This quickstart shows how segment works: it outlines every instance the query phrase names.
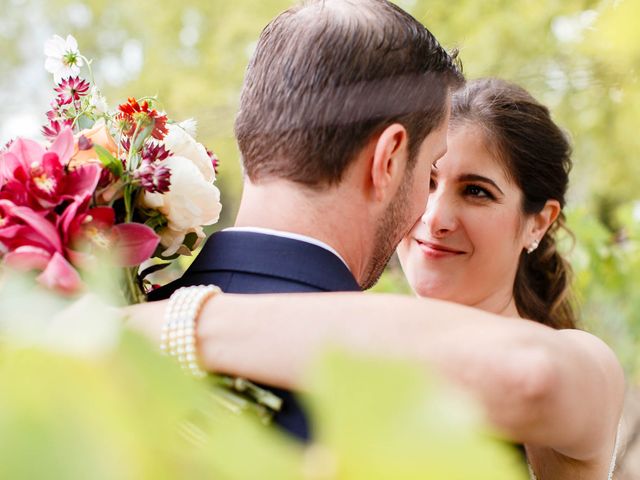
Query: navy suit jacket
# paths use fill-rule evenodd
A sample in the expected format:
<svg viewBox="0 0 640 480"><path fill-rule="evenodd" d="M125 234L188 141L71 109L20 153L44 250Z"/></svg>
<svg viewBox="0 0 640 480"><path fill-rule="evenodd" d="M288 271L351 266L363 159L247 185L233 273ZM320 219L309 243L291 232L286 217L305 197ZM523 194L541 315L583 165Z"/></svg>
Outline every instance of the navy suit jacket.
<svg viewBox="0 0 640 480"><path fill-rule="evenodd" d="M267 234L237 231L221 231L211 236L194 262L181 278L150 293L149 300L167 299L173 291L183 286L214 284L229 293L271 293L304 292L360 291L360 287L347 267L337 256L322 247L306 242ZM310 436L309 424L303 411L291 392L279 389L268 388L284 400L282 409L273 420L284 429L302 440L308 440Z"/></svg>

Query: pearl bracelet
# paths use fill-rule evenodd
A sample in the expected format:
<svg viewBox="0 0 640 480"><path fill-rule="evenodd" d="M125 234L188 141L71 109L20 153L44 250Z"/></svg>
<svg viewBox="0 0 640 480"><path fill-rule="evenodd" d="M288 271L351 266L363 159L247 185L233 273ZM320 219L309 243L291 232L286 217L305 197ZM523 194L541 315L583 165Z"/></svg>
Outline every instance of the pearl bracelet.
<svg viewBox="0 0 640 480"><path fill-rule="evenodd" d="M212 285L205 286L199 286L183 287L175 291L170 297L165 316L165 322L162 330L160 348L166 354L176 359L182 368L196 377L203 378L207 373L201 367L197 358L196 335L197 320L200 311L207 300L222 291L216 286Z"/></svg>

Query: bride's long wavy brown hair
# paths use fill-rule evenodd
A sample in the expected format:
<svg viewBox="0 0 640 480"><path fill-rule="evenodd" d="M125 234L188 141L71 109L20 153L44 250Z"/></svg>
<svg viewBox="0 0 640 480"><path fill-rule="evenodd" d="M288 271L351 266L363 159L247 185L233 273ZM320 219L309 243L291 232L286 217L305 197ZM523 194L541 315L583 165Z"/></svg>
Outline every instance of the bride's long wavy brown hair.
<svg viewBox="0 0 640 480"><path fill-rule="evenodd" d="M523 193L522 211L525 215L539 213L548 199L555 199L564 207L571 161L571 147L566 135L552 120L549 110L521 87L498 79L486 78L469 82L453 95L451 122L454 129L458 124L470 123L480 126L485 133L487 143L504 163L508 173ZM575 328L577 323L576 307L571 291L572 272L569 263L557 250L556 239L559 230L567 230L564 213L562 211L558 218L541 239L539 247L530 254L523 251L520 257L514 287L514 298L520 315L540 322L556 329Z"/></svg>

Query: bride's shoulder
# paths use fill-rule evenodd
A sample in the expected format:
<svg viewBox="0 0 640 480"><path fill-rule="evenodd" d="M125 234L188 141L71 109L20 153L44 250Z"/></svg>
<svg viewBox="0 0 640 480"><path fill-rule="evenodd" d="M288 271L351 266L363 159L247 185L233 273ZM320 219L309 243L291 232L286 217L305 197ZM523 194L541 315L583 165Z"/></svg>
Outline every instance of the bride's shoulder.
<svg viewBox="0 0 640 480"><path fill-rule="evenodd" d="M609 345L599 337L584 330L572 329L557 330L558 336L564 344L569 344L575 348L589 353L592 358L596 358L602 361L602 367L611 369L612 373L616 371L622 374L622 368L618 359L615 353Z"/></svg>
<svg viewBox="0 0 640 480"><path fill-rule="evenodd" d="M593 373L607 379L607 383L621 403L624 395L625 387L625 380L623 368L616 354L610 346L604 341L597 336L583 330L571 329L557 330L558 336L563 345L572 350L583 359L589 359L584 365L592 371L582 371L586 375Z"/></svg>
<svg viewBox="0 0 640 480"><path fill-rule="evenodd" d="M618 428L623 407L626 387L625 377L623 368L615 352L600 338L583 330L558 330L559 336L568 348L575 352L575 363L574 374L585 383L591 384L589 390L591 398L582 400L586 403L591 403L595 408L591 412L609 425L609 435Z"/></svg>

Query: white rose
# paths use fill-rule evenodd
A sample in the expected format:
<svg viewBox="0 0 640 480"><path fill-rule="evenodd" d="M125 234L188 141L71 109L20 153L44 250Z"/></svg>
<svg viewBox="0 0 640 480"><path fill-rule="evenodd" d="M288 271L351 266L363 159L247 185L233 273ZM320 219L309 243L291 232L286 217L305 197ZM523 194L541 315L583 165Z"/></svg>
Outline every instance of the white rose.
<svg viewBox="0 0 640 480"><path fill-rule="evenodd" d="M163 162L171 171L171 181L170 190L164 194L144 192L143 203L146 207L157 209L165 215L168 221L167 227L160 233L162 245L166 247L163 255L168 256L174 254L182 244L186 235L191 232L197 233L199 238L205 237L201 226L216 224L221 210L220 193L217 187L212 184L212 180L207 180L195 162L182 156L171 156Z"/></svg>
<svg viewBox="0 0 640 480"><path fill-rule="evenodd" d="M195 139L186 132L183 128L176 124L167 125L168 132L164 139L164 145L174 155L188 158L196 165L201 172L204 178L209 182L215 181L215 172L213 168L212 161L203 145L195 141Z"/></svg>

